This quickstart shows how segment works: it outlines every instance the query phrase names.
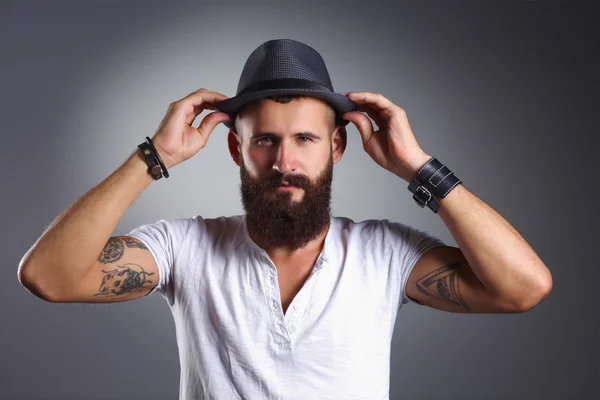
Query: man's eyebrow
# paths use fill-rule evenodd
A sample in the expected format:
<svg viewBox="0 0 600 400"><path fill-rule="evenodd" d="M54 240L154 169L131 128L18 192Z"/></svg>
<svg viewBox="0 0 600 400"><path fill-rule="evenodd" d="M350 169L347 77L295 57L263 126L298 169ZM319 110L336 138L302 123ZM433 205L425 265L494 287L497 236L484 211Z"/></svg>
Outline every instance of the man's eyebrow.
<svg viewBox="0 0 600 400"><path fill-rule="evenodd" d="M276 137L280 136L272 132L255 132L251 135L251 139L261 138L266 137ZM296 137L309 137L315 139L321 139L321 136L317 134L307 131L303 131L305 132L299 132L294 134L293 136Z"/></svg>

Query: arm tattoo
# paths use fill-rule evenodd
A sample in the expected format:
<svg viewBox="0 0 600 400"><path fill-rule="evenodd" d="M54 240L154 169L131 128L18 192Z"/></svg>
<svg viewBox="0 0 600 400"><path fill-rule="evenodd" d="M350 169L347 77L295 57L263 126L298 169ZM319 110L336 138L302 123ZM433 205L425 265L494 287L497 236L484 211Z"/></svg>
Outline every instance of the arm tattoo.
<svg viewBox="0 0 600 400"><path fill-rule="evenodd" d="M98 261L106 264L111 263L117 261L122 257L124 250L123 241L127 246L129 248L137 248L145 250L149 250L142 242L135 238L131 237L110 237L103 250L98 257Z"/></svg>
<svg viewBox="0 0 600 400"><path fill-rule="evenodd" d="M109 263L114 262L120 259L123 254L124 249L123 244L118 237L111 237L109 239L100 255L98 257L98 261L105 264Z"/></svg>
<svg viewBox="0 0 600 400"><path fill-rule="evenodd" d="M152 282L146 277L156 274L154 273L146 273L141 266L137 264L130 263L122 266L117 266L117 268L110 271L101 270L106 274L103 279L98 293L94 294L94 296L103 296L112 298L123 295L124 297L151 286ZM146 284L150 284L147 286L143 286Z"/></svg>
<svg viewBox="0 0 600 400"><path fill-rule="evenodd" d="M125 243L128 248L139 248L141 249L148 250L148 249L142 242L135 238L131 237L121 237L121 238Z"/></svg>
<svg viewBox="0 0 600 400"><path fill-rule="evenodd" d="M465 303L460 294L458 286L458 277L460 266L460 261L454 263L445 265L438 269L433 271L419 279L416 284L417 289L422 293L433 298L443 301L451 305L462 308L470 312L471 308Z"/></svg>

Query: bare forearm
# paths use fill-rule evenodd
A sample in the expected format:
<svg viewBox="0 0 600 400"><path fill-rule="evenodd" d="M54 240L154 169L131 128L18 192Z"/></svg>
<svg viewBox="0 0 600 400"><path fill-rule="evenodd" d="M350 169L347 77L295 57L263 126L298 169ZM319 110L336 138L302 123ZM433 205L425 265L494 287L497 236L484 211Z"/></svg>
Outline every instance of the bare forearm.
<svg viewBox="0 0 600 400"><path fill-rule="evenodd" d="M444 198L440 200L440 206L438 213L448 228L475 274L488 290L526 308L529 304L535 304L548 293L552 284L551 273L531 247L511 224L490 206L484 202L462 185L458 185Z"/></svg>
<svg viewBox="0 0 600 400"><path fill-rule="evenodd" d="M37 290L59 290L62 286L67 287L79 281L87 274L126 211L135 200L153 180L140 153L136 149L119 168L64 210L49 226L24 256L19 265L19 277L24 284L33 284Z"/></svg>

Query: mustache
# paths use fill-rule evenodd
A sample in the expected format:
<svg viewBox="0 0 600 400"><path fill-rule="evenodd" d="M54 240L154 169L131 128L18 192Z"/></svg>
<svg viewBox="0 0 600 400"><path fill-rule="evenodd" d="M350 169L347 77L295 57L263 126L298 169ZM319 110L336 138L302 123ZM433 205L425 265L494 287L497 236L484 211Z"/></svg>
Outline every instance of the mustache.
<svg viewBox="0 0 600 400"><path fill-rule="evenodd" d="M280 174L267 179L265 183L266 187L270 189L273 189L281 185L285 182L290 185L295 186L301 188L306 188L310 186L310 182L308 178L302 175L294 175L288 174L286 175Z"/></svg>

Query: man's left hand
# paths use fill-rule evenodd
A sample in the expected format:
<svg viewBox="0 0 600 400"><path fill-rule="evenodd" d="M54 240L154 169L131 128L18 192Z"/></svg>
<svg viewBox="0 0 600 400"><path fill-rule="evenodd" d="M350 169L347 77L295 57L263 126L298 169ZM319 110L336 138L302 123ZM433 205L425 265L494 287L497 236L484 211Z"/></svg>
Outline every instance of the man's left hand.
<svg viewBox="0 0 600 400"><path fill-rule="evenodd" d="M347 97L358 105L358 111L345 113L341 116L356 126L362 138L363 146L365 150L377 164L408 182L413 179L420 168L431 158L418 144L409 123L406 112L401 108L397 106L381 94L368 92L346 92ZM375 132L370 118L376 123L379 129Z"/></svg>

